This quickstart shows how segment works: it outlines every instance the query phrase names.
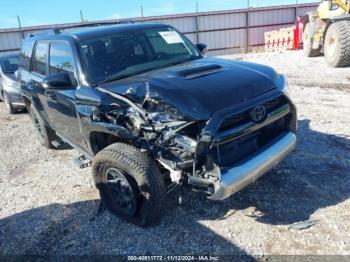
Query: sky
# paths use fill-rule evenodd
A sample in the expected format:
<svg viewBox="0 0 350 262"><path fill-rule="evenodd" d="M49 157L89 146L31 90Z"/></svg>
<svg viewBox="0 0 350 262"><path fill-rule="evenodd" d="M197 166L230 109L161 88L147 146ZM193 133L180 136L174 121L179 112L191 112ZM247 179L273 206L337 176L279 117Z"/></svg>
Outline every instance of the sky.
<svg viewBox="0 0 350 262"><path fill-rule="evenodd" d="M121 19L141 16L141 5L143 9L144 16L164 15L194 12L196 9L196 2L198 1L199 11L210 11L243 8L247 7L249 1L251 6L262 6L299 3L315 2L315 0L220 0L97 0L4 0L0 0L0 28L7 28L18 27L17 14L20 18L22 27L40 25L75 22L81 22L80 10L82 10L84 20L91 21L111 19Z"/></svg>

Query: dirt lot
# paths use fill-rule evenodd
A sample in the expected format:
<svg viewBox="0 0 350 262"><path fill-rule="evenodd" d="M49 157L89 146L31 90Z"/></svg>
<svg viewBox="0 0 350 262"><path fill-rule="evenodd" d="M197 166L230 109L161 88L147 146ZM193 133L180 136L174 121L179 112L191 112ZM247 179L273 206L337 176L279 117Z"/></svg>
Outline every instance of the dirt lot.
<svg viewBox="0 0 350 262"><path fill-rule="evenodd" d="M305 59L300 52L252 54L233 57L270 65L289 76L290 94L298 107L299 125L297 150L277 168L241 192L222 202L211 202L198 193L183 191L183 204L179 206L177 199L181 193L179 189L169 196L168 210L159 226L143 229L123 222L106 212L96 217L99 202L97 190L93 186L89 168L80 171L71 160L79 154L73 150L47 150L39 146L32 129L28 114L8 115L5 111L4 104L0 104L0 254L80 255L151 254L236 254L250 255L277 254L350 254L350 79L350 69L330 69L324 63L322 58ZM300 229L306 226L304 221L312 222L307 229Z"/></svg>

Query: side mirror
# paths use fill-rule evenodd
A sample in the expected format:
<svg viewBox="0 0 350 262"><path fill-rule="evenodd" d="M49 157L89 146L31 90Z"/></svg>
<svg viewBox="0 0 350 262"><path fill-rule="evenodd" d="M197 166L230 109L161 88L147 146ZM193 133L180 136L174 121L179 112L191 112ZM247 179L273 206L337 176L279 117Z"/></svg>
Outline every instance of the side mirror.
<svg viewBox="0 0 350 262"><path fill-rule="evenodd" d="M198 43L197 42L196 47L200 52L200 53L205 54L207 51L207 45L203 43Z"/></svg>
<svg viewBox="0 0 350 262"><path fill-rule="evenodd" d="M56 74L46 77L43 82L43 87L49 89L62 89L74 86L71 80L69 75L66 73L59 73L57 74Z"/></svg>

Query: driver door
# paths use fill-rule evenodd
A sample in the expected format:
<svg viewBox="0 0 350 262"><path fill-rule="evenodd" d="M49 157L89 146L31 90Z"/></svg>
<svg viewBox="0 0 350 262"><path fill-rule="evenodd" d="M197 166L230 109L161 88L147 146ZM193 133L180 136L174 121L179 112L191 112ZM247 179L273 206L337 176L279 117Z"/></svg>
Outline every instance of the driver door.
<svg viewBox="0 0 350 262"><path fill-rule="evenodd" d="M72 86L61 88L63 89L52 89L48 88L44 91L47 98L47 105L48 117L57 134L71 144L75 145L76 147L84 149L86 146L82 135L80 131L80 125L76 110L75 96L77 85L77 81L75 75L75 65L71 48L68 42L64 41L51 41L49 47L49 58L48 75L50 76L55 74L64 73L68 74L72 83Z"/></svg>

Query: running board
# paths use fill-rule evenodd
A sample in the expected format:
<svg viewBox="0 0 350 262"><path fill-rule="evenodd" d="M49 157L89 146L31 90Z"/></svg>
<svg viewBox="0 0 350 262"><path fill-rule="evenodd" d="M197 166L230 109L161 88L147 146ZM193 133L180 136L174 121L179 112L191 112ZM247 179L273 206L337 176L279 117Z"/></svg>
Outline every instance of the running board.
<svg viewBox="0 0 350 262"><path fill-rule="evenodd" d="M82 155L80 156L76 159L73 160L75 161L73 161L75 165L79 167L81 169L86 168L90 166L91 166L92 161L90 161L92 160L83 155Z"/></svg>

